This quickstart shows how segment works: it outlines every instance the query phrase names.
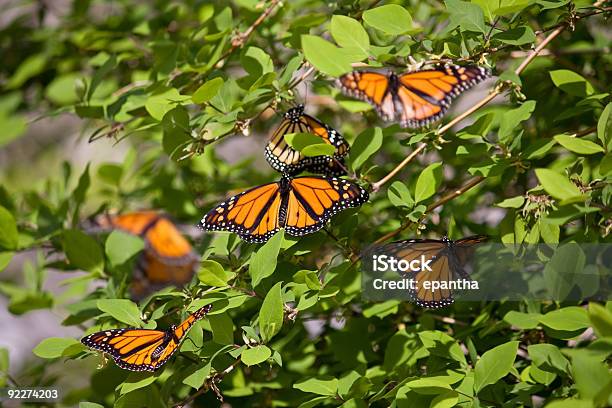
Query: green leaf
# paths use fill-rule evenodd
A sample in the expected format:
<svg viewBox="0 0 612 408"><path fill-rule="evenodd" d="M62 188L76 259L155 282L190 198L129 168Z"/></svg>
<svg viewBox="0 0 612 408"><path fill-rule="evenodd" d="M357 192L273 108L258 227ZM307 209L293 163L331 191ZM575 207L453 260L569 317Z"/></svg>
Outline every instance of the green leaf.
<svg viewBox="0 0 612 408"><path fill-rule="evenodd" d="M591 301L589 304L589 318L596 333L598 337L612 337L612 312L611 310Z"/></svg>
<svg viewBox="0 0 612 408"><path fill-rule="evenodd" d="M6 85L7 89L15 89L20 87L29 79L39 74L49 67L47 66L48 58L44 53L36 53L28 57L21 62Z"/></svg>
<svg viewBox="0 0 612 408"><path fill-rule="evenodd" d="M178 90L174 88L171 88L159 93L148 97L145 103L145 108L150 115L156 120L161 121L166 113L190 99L191 97L179 94Z"/></svg>
<svg viewBox="0 0 612 408"><path fill-rule="evenodd" d="M76 344L80 344L79 341L72 338L67 338L51 337L43 340L33 349L33 352L36 356L47 359L51 359L61 357L66 349Z"/></svg>
<svg viewBox="0 0 612 408"><path fill-rule="evenodd" d="M121 265L144 249L144 241L140 237L118 230L114 230L109 235L105 243L105 252L112 265L116 266Z"/></svg>
<svg viewBox="0 0 612 408"><path fill-rule="evenodd" d="M107 163L101 165L98 169L97 174L100 179L105 182L111 185L118 186L120 185L121 180L123 173L123 166L113 163Z"/></svg>
<svg viewBox="0 0 612 408"><path fill-rule="evenodd" d="M244 364L248 366L252 366L263 362L267 360L272 354L271 350L267 346L263 345L259 345L252 348L248 348L244 350L241 354L241 360Z"/></svg>
<svg viewBox="0 0 612 408"><path fill-rule="evenodd" d="M601 391L611 383L612 377L607 366L603 364L598 358L585 354L573 357L572 362L572 367L573 377L575 384L580 396L587 399L595 399ZM608 406L607 401L607 397L610 393L609 390L606 394L606 398L603 404L591 405L594 406Z"/></svg>
<svg viewBox="0 0 612 408"><path fill-rule="evenodd" d="M517 327L522 330L535 328L538 326L540 319L542 315L538 313L523 313L515 311L510 311L504 316L503 320L512 325Z"/></svg>
<svg viewBox="0 0 612 408"><path fill-rule="evenodd" d="M500 0L500 6L494 12L495 15L500 16L508 14L515 13L519 12L528 7L534 0Z"/></svg>
<svg viewBox="0 0 612 408"><path fill-rule="evenodd" d="M459 400L459 396L458 392L453 390L448 390L450 391L443 392L435 396L430 404L430 408L451 408L456 406Z"/></svg>
<svg viewBox="0 0 612 408"><path fill-rule="evenodd" d="M11 250L17 249L19 240L17 227L16 222L11 213L4 207L0 206L0 249Z"/></svg>
<svg viewBox="0 0 612 408"><path fill-rule="evenodd" d="M585 262L585 255L581 248L577 245L572 243L568 243L557 248L552 256L545 266L544 271L544 277L547 284L548 292L553 299L564 300L574 288L576 277L584 270Z"/></svg>
<svg viewBox="0 0 612 408"><path fill-rule="evenodd" d="M306 58L315 68L321 72L331 76L336 77L349 72L352 68L351 63L359 60L359 58L353 58L354 56L342 49L337 47L331 43L319 37L310 35L301 35L301 42L304 54Z"/></svg>
<svg viewBox="0 0 612 408"><path fill-rule="evenodd" d="M575 185L564 176L550 169L541 168L535 170L536 175L540 183L547 193L557 199L563 200L581 196L581 193L577 186Z"/></svg>
<svg viewBox="0 0 612 408"><path fill-rule="evenodd" d="M301 152L305 156L309 157L322 156L332 156L335 152L335 147L326 143L322 143L321 137L308 133L290 133L285 135L284 134L285 141L294 149Z"/></svg>
<svg viewBox="0 0 612 408"><path fill-rule="evenodd" d="M554 136L554 139L560 144L567 149L573 152L580 154L587 155L604 152L604 149L600 146L592 142L578 138L563 134Z"/></svg>
<svg viewBox="0 0 612 408"><path fill-rule="evenodd" d="M165 152L172 158L179 158L182 150L187 144L193 140L191 136L189 119L189 115L186 108L182 106L179 106L167 112L162 118L163 134L162 144Z"/></svg>
<svg viewBox="0 0 612 408"><path fill-rule="evenodd" d="M566 375L570 369L570 363L556 346L551 344L535 344L528 346L528 353L534 364L541 369L548 372L555 372L562 375Z"/></svg>
<svg viewBox="0 0 612 408"><path fill-rule="evenodd" d="M282 282L277 282L270 290L267 294L260 309L259 318L259 325L261 337L264 343L268 342L281 330L283 322L284 312L281 286Z"/></svg>
<svg viewBox="0 0 612 408"><path fill-rule="evenodd" d="M416 183L414 196L416 204L423 201L434 195L438 187L441 183L443 174L442 173L442 163L432 163L421 172Z"/></svg>
<svg viewBox="0 0 612 408"><path fill-rule="evenodd" d="M57 105L63 106L73 104L79 100L77 93L77 81L82 81L80 75L76 73L69 73L57 77L46 87L45 94L46 98Z"/></svg>
<svg viewBox="0 0 612 408"><path fill-rule="evenodd" d="M504 208L518 208L522 207L526 199L522 196L517 196L515 197L509 198L504 200L496 205L496 206Z"/></svg>
<svg viewBox="0 0 612 408"><path fill-rule="evenodd" d="M522 26L498 33L492 36L492 39L497 40L504 43L514 45L520 45L529 44L535 42L536 38L534 31L528 26Z"/></svg>
<svg viewBox="0 0 612 408"><path fill-rule="evenodd" d="M206 316L210 324L213 335L213 341L218 344L222 344L225 345L234 343L233 327L233 323L231 317L226 313L219 314L215 314Z"/></svg>
<svg viewBox="0 0 612 408"><path fill-rule="evenodd" d="M353 169L357 170L375 153L382 147L383 137L382 129L378 127L368 128L359 134L356 139L351 148L350 160Z"/></svg>
<svg viewBox="0 0 612 408"><path fill-rule="evenodd" d="M337 392L338 388L338 379L330 376L318 376L299 380L293 384L293 388L300 390L304 392L317 394L322 395L335 396Z"/></svg>
<svg viewBox="0 0 612 408"><path fill-rule="evenodd" d="M12 259L14 255L14 252L0 252L0 272L2 272L8 265Z"/></svg>
<svg viewBox="0 0 612 408"><path fill-rule="evenodd" d="M93 238L78 230L65 230L62 235L63 237L63 247L68 259L73 266L86 271L101 273L103 269L104 261L102 251L99 245Z"/></svg>
<svg viewBox="0 0 612 408"><path fill-rule="evenodd" d="M138 389L143 388L153 383L158 377L151 373L141 372L131 372L121 385L120 394L122 395Z"/></svg>
<svg viewBox="0 0 612 408"><path fill-rule="evenodd" d="M98 309L108 314L118 321L125 323L133 327L142 327L141 313L140 312L137 305L131 301L126 299L99 299L96 304Z"/></svg>
<svg viewBox="0 0 612 408"><path fill-rule="evenodd" d="M573 331L585 329L590 326L590 322L588 314L586 310L580 307L571 306L573 307L567 307L546 313L540 320L541 323L555 330L566 331Z"/></svg>
<svg viewBox="0 0 612 408"><path fill-rule="evenodd" d="M509 341L485 352L477 362L475 366L474 389L476 393L480 392L486 385L493 384L508 374L512 370L518 348L519 341Z"/></svg>
<svg viewBox="0 0 612 408"><path fill-rule="evenodd" d="M481 7L483 11L485 16L489 22L493 22L495 18L493 12L499 8L499 0L471 0L471 2L476 4Z"/></svg>
<svg viewBox="0 0 612 408"><path fill-rule="evenodd" d="M249 266L249 273L252 279L251 286L256 287L261 281L261 280L273 274L276 268L278 257L283 239L283 232L279 231L262 246L251 256L251 260Z"/></svg>
<svg viewBox="0 0 612 408"><path fill-rule="evenodd" d="M201 104L207 102L217 95L222 86L224 82L223 78L217 77L206 82L197 89L193 94L191 98L193 102L197 104Z"/></svg>
<svg viewBox="0 0 612 408"><path fill-rule="evenodd" d="M535 2L540 5L541 5L541 10L543 11L545 10L559 8L564 6L572 0L551 0L553 1L545 0L536 0Z"/></svg>
<svg viewBox="0 0 612 408"><path fill-rule="evenodd" d="M601 161L600 164L599 171L602 176L606 176L612 172L612 152L608 152Z"/></svg>
<svg viewBox="0 0 612 408"><path fill-rule="evenodd" d="M396 207L405 207L412 208L415 203L412 197L408 188L405 184L400 181L395 181L389 188L387 193L389 201Z"/></svg>
<svg viewBox="0 0 612 408"><path fill-rule="evenodd" d="M530 118L536 106L536 101L530 100L525 102L519 107L503 113L500 123L499 134L499 139L506 142L519 127L520 123Z"/></svg>
<svg viewBox="0 0 612 408"><path fill-rule="evenodd" d="M229 273L225 271L222 265L215 261L211 260L205 260L200 263L200 268L198 273L198 277L201 282L205 284L210 286L221 287L227 286L228 280L234 277L234 273Z"/></svg>
<svg viewBox="0 0 612 408"><path fill-rule="evenodd" d="M183 379L183 383L195 389L201 388L205 380L209 376L212 366L210 361L200 367L196 368L193 372Z"/></svg>
<svg viewBox="0 0 612 408"><path fill-rule="evenodd" d="M486 27L485 27L483 11L478 5L458 0L445 0L445 4L450 16L450 20L449 29L459 26L464 31L471 31L475 32L486 33Z"/></svg>
<svg viewBox="0 0 612 408"><path fill-rule="evenodd" d="M413 29L412 18L410 14L404 7L394 4L385 5L371 9L365 11L362 16L365 23L374 28L390 35L398 35L403 34Z"/></svg>
<svg viewBox="0 0 612 408"><path fill-rule="evenodd" d="M612 138L612 122L610 119L612 115L612 103L608 103L604 109L598 121L597 126L597 137L607 149L607 150L611 150Z"/></svg>
<svg viewBox="0 0 612 408"><path fill-rule="evenodd" d="M111 55L105 62L102 66L98 68L92 78L87 90L86 101L90 101L95 91L101 83L104 77L110 73L117 65L117 60L115 55Z"/></svg>
<svg viewBox="0 0 612 408"><path fill-rule="evenodd" d="M21 115L13 113L8 113L0 112L0 147L8 144L20 136L24 134L28 126L28 124L25 117Z"/></svg>
<svg viewBox="0 0 612 408"><path fill-rule="evenodd" d="M80 402L78 406L78 408L104 408L104 406L96 403L90 402Z"/></svg>
<svg viewBox="0 0 612 408"><path fill-rule="evenodd" d="M555 70L549 72L551 78L556 87L571 95L582 97L594 94L594 88L584 77L572 71L563 69L561 70Z"/></svg>
<svg viewBox="0 0 612 408"><path fill-rule="evenodd" d="M370 41L367 33L360 23L353 18L341 15L332 15L330 31L337 44L346 48L353 48L364 54L362 58L366 58L369 54Z"/></svg>
<svg viewBox="0 0 612 408"><path fill-rule="evenodd" d="M422 378L407 382L405 385L420 394L430 395L434 395L446 392L446 390L451 390L450 385L439 380L430 378Z"/></svg>

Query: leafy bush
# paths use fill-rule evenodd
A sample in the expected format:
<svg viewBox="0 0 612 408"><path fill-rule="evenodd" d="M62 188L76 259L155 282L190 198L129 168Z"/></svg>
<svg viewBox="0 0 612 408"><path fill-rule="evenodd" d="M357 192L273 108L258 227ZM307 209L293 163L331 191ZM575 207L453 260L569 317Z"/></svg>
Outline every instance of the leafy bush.
<svg viewBox="0 0 612 408"><path fill-rule="evenodd" d="M8 375L9 357L6 348L0 352L0 386L61 386L64 406L211 406L221 397L232 406L461 407L496 406L601 407L612 405L612 378L609 367L612 339L612 302L459 302L448 308L428 310L397 300L375 303L362 300L358 255L366 245L399 237L487 234L504 243L609 242L612 162L609 31L605 25L611 9L606 2L530 0L462 1L264 1L242 0L233 2L102 2L76 1L64 8L44 2L14 9L0 31L4 59L0 72L0 141L3 173L0 188L0 269L15 270L19 252L32 255L15 276L5 274L0 285L10 313L20 316L37 309L50 309L83 334L112 327L168 327L202 305L214 302L213 311L190 332L178 355L156 374L130 373L109 362L97 371L94 354L72 337L45 338L34 350L33 365ZM204 213L229 194L279 178L262 160L264 140L280 120L279 115L294 103L306 103L307 110L338 129L352 145L348 163L354 180L371 190L369 203L334 217L327 230L298 239L278 234L264 245L246 244L230 233L191 234L202 262L195 278L185 289L167 288L137 304L129 299L128 283L142 243L125 234L112 239L89 233L82 221L108 209L161 209L186 225L195 225ZM498 79L463 97L440 126L414 131L382 123L368 104L342 96L330 80L360 65L406 70L409 59L446 60L492 67ZM68 115L82 119L83 134L77 145L113 146L112 153L83 165L73 144L35 140L36 119ZM47 274L62 270L60 289L47 285ZM76 375L89 379L88 385L75 387L65 380ZM26 161L13 159L26 150Z"/></svg>

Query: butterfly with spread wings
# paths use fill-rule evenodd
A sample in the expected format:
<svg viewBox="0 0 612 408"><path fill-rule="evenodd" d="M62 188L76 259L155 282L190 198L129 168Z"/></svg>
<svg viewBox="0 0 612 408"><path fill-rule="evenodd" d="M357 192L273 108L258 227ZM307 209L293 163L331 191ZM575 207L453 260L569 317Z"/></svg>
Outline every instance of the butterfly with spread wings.
<svg viewBox="0 0 612 408"><path fill-rule="evenodd" d="M287 175L294 175L304 171L332 176L338 176L345 175L344 158L349 153L349 145L337 131L313 117L304 112L304 105L298 105L285 113L281 123L271 136L265 148L265 155L267 162L276 170ZM319 137L323 143L335 146L334 156L316 156L310 157L304 156L301 152L294 149L287 143L284 136L293 133L308 133Z"/></svg>
<svg viewBox="0 0 612 408"><path fill-rule="evenodd" d="M401 127L419 128L430 124L440 119L447 111L453 99L461 93L490 76L490 70L477 66L460 66L449 64L435 66L430 69L425 69L399 74L392 72L385 73L372 71L354 71L340 77L337 81L337 85L344 94L367 102L373 105L379 115L384 121L393 122L398 121Z"/></svg>
<svg viewBox="0 0 612 408"><path fill-rule="evenodd" d="M454 241L445 237L441 240L429 239L413 239L390 243L377 248L375 252L390 255L398 260L405 260L409 262L422 256L433 261L429 265L431 270L424 268L416 272L407 272L406 277L415 281L417 287L411 295L419 306L429 308L439 308L447 306L454 302L452 290L448 289L448 286L434 290L424 287L424 281L448 282L459 279L470 279L469 275L464 268L475 251L475 246L489 239L487 235L475 235Z"/></svg>
<svg viewBox="0 0 612 408"><path fill-rule="evenodd" d="M116 215L102 215L96 219L97 226L103 229L118 229L144 238L145 248L137 263L137 273L132 283L132 292L136 297L140 297L167 284L184 285L191 280L199 259L193 250L191 245L182 235L172 221L162 214L156 211L139 211Z"/></svg>
<svg viewBox="0 0 612 408"><path fill-rule="evenodd" d="M250 189L232 197L218 205L207 213L200 222L200 227L205 230L234 232L247 242L260 243L265 242L282 227L291 236L301 236L319 231L333 215L347 208L360 206L368 200L368 193L358 185L343 179L332 177L301 177L293 178L283 175L280 181L266 184Z"/></svg>
<svg viewBox="0 0 612 408"><path fill-rule="evenodd" d="M109 354L120 368L135 371L155 371L165 364L168 360L178 349L183 339L194 324L205 316L211 309L212 305L206 305L190 315L178 326L172 326L166 330L132 329L110 329L91 334L81 339L82 343L88 347Z"/></svg>

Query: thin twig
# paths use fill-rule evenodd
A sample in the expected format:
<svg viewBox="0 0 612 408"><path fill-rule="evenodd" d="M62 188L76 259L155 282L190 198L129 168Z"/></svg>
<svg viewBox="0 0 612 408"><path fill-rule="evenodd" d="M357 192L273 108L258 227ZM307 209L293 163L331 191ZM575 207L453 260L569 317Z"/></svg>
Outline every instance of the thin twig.
<svg viewBox="0 0 612 408"><path fill-rule="evenodd" d="M377 192L380 188L383 185L390 179L394 177L400 170L408 164L420 153L428 146L424 143L420 145L409 155L397 166L382 179L372 185L372 191Z"/></svg>
<svg viewBox="0 0 612 408"><path fill-rule="evenodd" d="M223 402L223 397L218 388L216 384L221 381L224 377L234 370L237 365L242 361L239 357L238 359L225 369L221 372L212 375L196 392L174 406L174 408L182 408L197 398L197 397L211 389L212 388L220 402Z"/></svg>
<svg viewBox="0 0 612 408"><path fill-rule="evenodd" d="M232 41L231 46L227 51L220 56L216 62L211 66L215 67L216 66L225 60L237 49L242 47L246 42L246 41L257 27L262 24L267 17L271 14L274 9L280 2L280 0L273 0L270 4L262 13L243 33L239 33Z"/></svg>
<svg viewBox="0 0 612 408"><path fill-rule="evenodd" d="M485 177L481 176L476 176L459 188L447 194L435 202L428 206L423 216L428 213L457 197L463 194L467 191L480 183L486 179ZM411 221L408 221L397 229L386 234L375 241L374 244L379 244L388 240L394 237L402 232L415 223Z"/></svg>

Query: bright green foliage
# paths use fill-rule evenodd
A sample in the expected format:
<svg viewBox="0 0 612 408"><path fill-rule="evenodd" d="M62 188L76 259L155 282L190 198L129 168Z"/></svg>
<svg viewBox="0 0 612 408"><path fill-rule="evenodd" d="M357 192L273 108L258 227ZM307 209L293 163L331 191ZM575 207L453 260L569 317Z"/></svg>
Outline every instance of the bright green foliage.
<svg viewBox="0 0 612 408"><path fill-rule="evenodd" d="M490 234L493 241L511 244L548 243L551 249L540 254L548 265L539 280L563 300L576 285L586 291L601 284L573 274L588 257L578 246L556 253L553 248L571 242L610 243L612 196L612 106L610 95L609 8L595 9L592 1L514 0L393 0L284 1L268 0L139 2L111 1L31 2L10 12L0 27L3 60L0 73L0 294L16 319L34 310L48 309L73 331L43 338L27 361L19 361L3 346L0 350L0 386L63 386L61 406L98 407L165 407L188 402L195 407L219 406L215 389L232 407L472 407L527 406L596 408L612 406L612 302L540 301L461 302L435 311L392 299L378 303L362 300L358 254L372 242L401 228L395 239ZM323 231L296 239L281 231L264 244L246 244L233 233L196 233L192 227L223 198L280 178L263 160L263 145L287 109L304 102L306 111L338 130L352 147L346 159L348 178L370 190L370 202L335 216ZM477 64L491 68L496 78L461 96L441 122L417 131L382 122L369 104L342 96L332 81L357 66L404 71L413 59ZM137 301L130 298L130 283L145 241L124 232L100 232L87 226L89 217L110 210L159 209L180 223L201 260L192 281L183 288L168 287ZM208 303L214 306L208 317L195 324L175 356L156 374L128 372L102 360L78 341L79 336L120 326L164 330ZM329 145L300 133L286 136L286 141L307 156L333 155ZM474 105L497 86L498 97L447 130L439 127ZM60 121L78 122L78 130L45 132ZM555 34L539 57L525 59L550 34ZM421 149L405 167L385 180L415 149ZM39 338L37 327L28 327L28 338ZM568 27L557 36L554 28Z"/></svg>

